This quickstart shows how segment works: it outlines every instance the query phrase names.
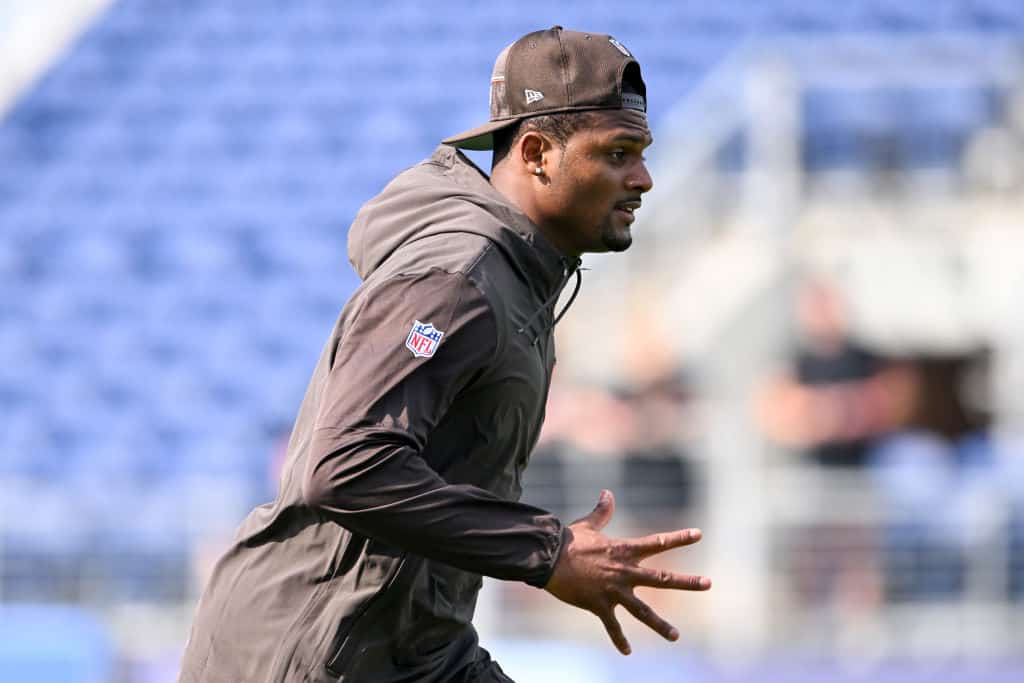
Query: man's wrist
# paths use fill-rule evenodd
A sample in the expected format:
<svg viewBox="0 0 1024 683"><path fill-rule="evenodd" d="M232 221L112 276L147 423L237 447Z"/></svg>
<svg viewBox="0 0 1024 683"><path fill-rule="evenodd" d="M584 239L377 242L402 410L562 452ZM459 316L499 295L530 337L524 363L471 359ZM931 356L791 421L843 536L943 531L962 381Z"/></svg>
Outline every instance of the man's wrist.
<svg viewBox="0 0 1024 683"><path fill-rule="evenodd" d="M533 583L536 587L546 589L552 578L563 553L573 538L573 533L569 526L559 522L561 528L557 538L557 545L553 550L551 554L552 558L550 565L542 582Z"/></svg>

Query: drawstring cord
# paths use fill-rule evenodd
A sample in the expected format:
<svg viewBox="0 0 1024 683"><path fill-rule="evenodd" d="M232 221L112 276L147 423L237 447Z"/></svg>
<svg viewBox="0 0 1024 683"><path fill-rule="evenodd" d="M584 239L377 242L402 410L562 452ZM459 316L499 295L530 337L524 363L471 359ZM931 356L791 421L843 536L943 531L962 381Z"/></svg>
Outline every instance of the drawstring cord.
<svg viewBox="0 0 1024 683"><path fill-rule="evenodd" d="M558 315L554 319L550 327L537 333L531 341L531 345L536 345L539 340L540 333L555 326L565 315L575 300L581 288L582 282L582 274L581 272L584 268L579 267L579 262L577 259L576 266L573 271L576 276L576 282L572 293L569 300ZM527 330L534 321L551 306L556 303L562 292L563 287L559 287L554 294L545 301L534 313L529 316L523 324L516 332L520 334L525 334ZM568 273L566 273L566 279L568 279Z"/></svg>
<svg viewBox="0 0 1024 683"><path fill-rule="evenodd" d="M554 319L552 326L555 326L565 315L574 302L581 288L582 282L582 276L581 272L584 268L578 268L575 270L576 280L574 288L569 300L558 315Z"/></svg>

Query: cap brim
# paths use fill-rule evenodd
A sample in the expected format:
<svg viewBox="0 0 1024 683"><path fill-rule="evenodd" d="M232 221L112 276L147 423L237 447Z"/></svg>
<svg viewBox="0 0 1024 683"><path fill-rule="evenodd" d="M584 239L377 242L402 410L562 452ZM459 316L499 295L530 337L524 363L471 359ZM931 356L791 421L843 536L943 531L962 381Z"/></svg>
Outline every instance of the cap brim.
<svg viewBox="0 0 1024 683"><path fill-rule="evenodd" d="M508 127L518 122L522 117L506 120L489 122L458 134L442 140L443 144L450 145L458 148L472 150L492 150L494 144L493 133Z"/></svg>

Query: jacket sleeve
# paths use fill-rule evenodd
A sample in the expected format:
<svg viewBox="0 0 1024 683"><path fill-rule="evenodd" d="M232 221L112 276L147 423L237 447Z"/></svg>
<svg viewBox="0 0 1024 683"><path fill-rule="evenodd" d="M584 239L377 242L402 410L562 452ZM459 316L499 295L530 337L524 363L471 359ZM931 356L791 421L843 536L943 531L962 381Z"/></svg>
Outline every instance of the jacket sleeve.
<svg viewBox="0 0 1024 683"><path fill-rule="evenodd" d="M487 370L499 349L498 325L485 296L462 275L433 270L425 274L393 277L362 297L353 310L345 315L332 366L322 392L303 483L305 502L350 530L431 559L476 573L543 586L547 583L561 548L565 530L557 518L542 509L500 498L477 486L448 484L420 455L427 441L455 398ZM432 353L429 345L419 347L419 357L406 344L416 323L429 323L443 334ZM457 451L444 459L461 457ZM435 454L439 444L430 444ZM456 451L458 444L446 445Z"/></svg>

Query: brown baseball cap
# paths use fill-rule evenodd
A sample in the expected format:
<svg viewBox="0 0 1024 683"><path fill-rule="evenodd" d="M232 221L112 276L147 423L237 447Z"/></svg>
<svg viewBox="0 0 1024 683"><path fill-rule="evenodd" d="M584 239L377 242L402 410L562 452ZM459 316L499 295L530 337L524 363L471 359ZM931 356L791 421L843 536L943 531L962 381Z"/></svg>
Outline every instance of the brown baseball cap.
<svg viewBox="0 0 1024 683"><path fill-rule="evenodd" d="M493 149L493 133L529 117L562 112L608 109L633 109L646 112L646 87L642 79L639 65L628 49L610 35L572 31L556 26L550 29L529 33L505 48L497 57L490 81L490 122L442 140L444 144L471 150Z"/></svg>

